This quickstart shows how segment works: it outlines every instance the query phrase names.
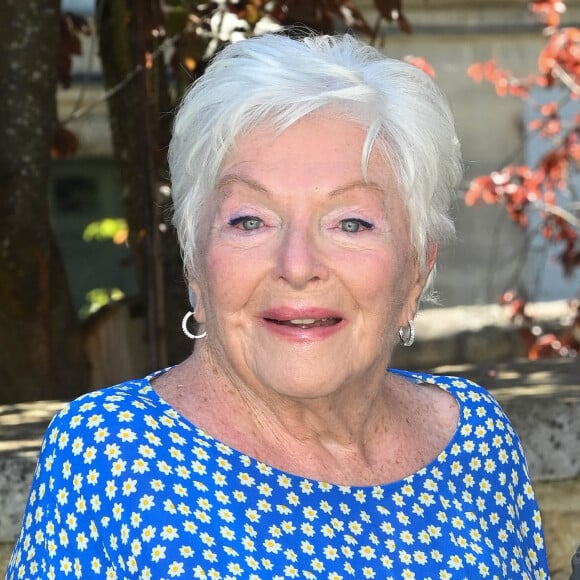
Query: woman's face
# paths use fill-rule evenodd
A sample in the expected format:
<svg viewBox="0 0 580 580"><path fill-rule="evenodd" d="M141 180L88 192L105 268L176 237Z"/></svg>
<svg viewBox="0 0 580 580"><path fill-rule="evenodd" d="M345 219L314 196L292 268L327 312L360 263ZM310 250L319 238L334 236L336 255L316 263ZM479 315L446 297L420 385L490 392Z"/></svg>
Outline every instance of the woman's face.
<svg viewBox="0 0 580 580"><path fill-rule="evenodd" d="M208 335L201 347L209 349L214 361L232 380L258 391L271 389L281 395L302 398L324 397L351 387L357 390L373 381L382 381L399 328L412 318L426 277L419 273L415 252L410 243L406 215L398 193L392 189L392 180L378 154L371 157L366 181L361 170L361 153L365 136L363 129L350 122L320 114L302 120L278 136L266 128L258 128L239 140L237 149L224 160L217 187L205 207L201 232L199 279L190 282L198 297L197 320L205 325Z"/></svg>

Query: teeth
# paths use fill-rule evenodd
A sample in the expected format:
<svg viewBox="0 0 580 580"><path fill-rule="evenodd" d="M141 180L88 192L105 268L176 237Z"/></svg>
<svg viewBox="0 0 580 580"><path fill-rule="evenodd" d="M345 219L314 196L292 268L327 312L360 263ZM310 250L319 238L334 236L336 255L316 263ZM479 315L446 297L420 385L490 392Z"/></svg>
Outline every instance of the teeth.
<svg viewBox="0 0 580 580"><path fill-rule="evenodd" d="M305 318L303 319L294 319L290 320L291 325L292 324L301 325L306 325L315 323L318 320L324 321L327 319L317 319Z"/></svg>

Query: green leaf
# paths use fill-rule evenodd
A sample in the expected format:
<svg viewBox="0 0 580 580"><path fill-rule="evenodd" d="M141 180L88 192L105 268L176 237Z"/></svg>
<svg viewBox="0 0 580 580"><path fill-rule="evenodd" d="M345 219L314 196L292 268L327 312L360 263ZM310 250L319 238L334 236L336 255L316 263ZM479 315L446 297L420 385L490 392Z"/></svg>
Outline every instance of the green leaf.
<svg viewBox="0 0 580 580"><path fill-rule="evenodd" d="M91 222L86 226L83 232L83 240L87 242L96 241L101 241L105 240L114 241L118 236L126 233L128 228L126 220L122 218L104 218L104 219Z"/></svg>

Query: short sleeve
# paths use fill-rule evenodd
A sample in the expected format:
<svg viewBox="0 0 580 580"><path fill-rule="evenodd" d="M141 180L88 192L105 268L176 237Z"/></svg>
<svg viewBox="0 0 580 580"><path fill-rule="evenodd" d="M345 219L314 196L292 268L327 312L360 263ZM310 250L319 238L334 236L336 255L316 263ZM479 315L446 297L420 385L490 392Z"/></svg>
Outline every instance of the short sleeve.
<svg viewBox="0 0 580 580"><path fill-rule="evenodd" d="M6 580L42 580L68 577L73 578L116 578L115 565L109 557L107 549L99 534L95 519L95 508L98 504L101 491L98 482L98 465L92 462L92 441L74 410L83 403L77 403L63 409L52 421L44 437L25 510L21 531L7 569Z"/></svg>

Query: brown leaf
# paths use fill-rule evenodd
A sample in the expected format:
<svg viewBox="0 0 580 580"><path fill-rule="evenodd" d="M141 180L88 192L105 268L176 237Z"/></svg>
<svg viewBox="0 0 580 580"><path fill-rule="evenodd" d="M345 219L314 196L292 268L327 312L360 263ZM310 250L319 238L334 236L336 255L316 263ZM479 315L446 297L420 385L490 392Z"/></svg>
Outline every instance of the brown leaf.
<svg viewBox="0 0 580 580"><path fill-rule="evenodd" d="M374 0L375 7L381 16L389 22L392 22L398 20L402 10L402 4L401 0Z"/></svg>
<svg viewBox="0 0 580 580"><path fill-rule="evenodd" d="M71 78L72 58L81 54L81 45L80 34L90 35L90 27L85 17L68 12L62 12L60 20L60 29L59 52L57 64L57 76L59 83L67 89L70 85Z"/></svg>
<svg viewBox="0 0 580 580"><path fill-rule="evenodd" d="M77 153L79 146L79 141L75 134L61 125L59 125L54 131L50 149L51 157L58 160L67 158Z"/></svg>
<svg viewBox="0 0 580 580"><path fill-rule="evenodd" d="M412 32L412 28L410 23L408 20L402 12L399 13L398 23L399 29L403 32L407 34L411 34Z"/></svg>
<svg viewBox="0 0 580 580"><path fill-rule="evenodd" d="M412 34L412 29L411 24L403 13L402 6L402 0L374 0L374 4L377 11L380 15L383 18L388 22L396 22L401 31L407 34Z"/></svg>

